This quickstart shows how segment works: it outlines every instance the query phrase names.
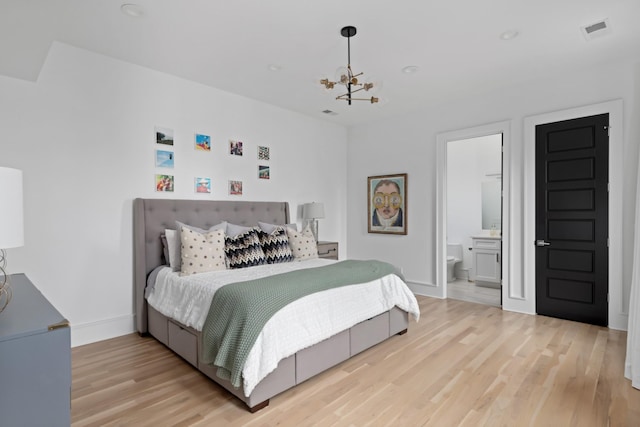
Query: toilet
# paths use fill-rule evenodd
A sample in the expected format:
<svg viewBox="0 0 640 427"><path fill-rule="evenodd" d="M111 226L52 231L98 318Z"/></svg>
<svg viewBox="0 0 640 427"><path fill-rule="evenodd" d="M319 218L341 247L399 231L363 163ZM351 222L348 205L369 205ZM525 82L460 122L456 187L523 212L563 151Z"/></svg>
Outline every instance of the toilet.
<svg viewBox="0 0 640 427"><path fill-rule="evenodd" d="M456 264L462 261L462 245L458 243L447 243L447 281L450 282L454 281L456 279L455 274L455 268Z"/></svg>

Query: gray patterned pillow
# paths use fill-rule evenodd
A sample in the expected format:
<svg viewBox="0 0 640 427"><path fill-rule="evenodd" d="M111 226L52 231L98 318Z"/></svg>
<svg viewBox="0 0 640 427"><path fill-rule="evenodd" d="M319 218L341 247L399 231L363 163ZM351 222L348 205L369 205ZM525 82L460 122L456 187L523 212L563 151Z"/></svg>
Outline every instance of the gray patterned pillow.
<svg viewBox="0 0 640 427"><path fill-rule="evenodd" d="M308 226L301 232L294 230L288 227L286 229L289 241L289 245L296 260L301 260L318 258L317 245L310 227Z"/></svg>
<svg viewBox="0 0 640 427"><path fill-rule="evenodd" d="M180 231L181 241L181 276L226 269L225 258L225 233L224 229L213 230L202 233L184 226L182 226Z"/></svg>
<svg viewBox="0 0 640 427"><path fill-rule="evenodd" d="M265 264L267 261L259 240L258 233L256 228L251 228L233 237L225 236L225 250L228 266L231 269L241 268Z"/></svg>

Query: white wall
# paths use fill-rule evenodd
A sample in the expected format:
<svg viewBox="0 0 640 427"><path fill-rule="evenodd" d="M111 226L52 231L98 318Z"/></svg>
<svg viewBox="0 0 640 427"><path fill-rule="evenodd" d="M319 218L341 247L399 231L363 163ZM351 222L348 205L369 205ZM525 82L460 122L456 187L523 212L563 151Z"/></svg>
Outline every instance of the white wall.
<svg viewBox="0 0 640 427"><path fill-rule="evenodd" d="M62 44L54 43L36 84L0 76L0 165L24 170L25 216L25 246L8 252L9 272L25 272L43 293L71 323L73 346L133 332L132 241L132 200L137 197L156 198L191 198L289 201L293 221L301 222L299 205L312 201L324 201L326 214L320 225L321 239L339 241L341 255L346 254L346 152L347 132L343 127L297 114L255 101ZM156 193L154 183L155 166L154 153L157 148L154 132L155 125L174 128L176 165L172 172L176 176L175 193ZM257 144L271 147L271 180L257 179ZM193 177L201 175L212 177L213 191L210 195L194 194ZM196 152L193 147L194 132L212 135L211 153ZM245 144L243 157L232 157L227 154L227 139L241 139ZM228 179L244 180L244 196L228 196Z"/></svg>
<svg viewBox="0 0 640 427"><path fill-rule="evenodd" d="M510 124L509 157L504 159L510 166L510 204L509 209L511 233L510 240L511 253L509 270L512 281L523 281L524 232L523 213L523 170L524 118L528 116L602 102L618 98L624 100L624 156L622 192L624 203L622 211L612 213L624 227L623 245L622 283L609 283L627 299L631 268L632 239L635 195L635 181L638 165L638 143L640 132L632 117L640 100L636 86L640 80L638 67L627 63L605 65L576 74L558 76L512 87L501 91L474 96L435 108L426 109L413 114L384 121L356 126L349 130L348 163L348 256L355 258L379 258L401 266L412 288L418 292L427 293L436 285L436 171L437 165L436 134L504 121ZM372 175L408 172L408 236L366 234L366 177Z"/></svg>

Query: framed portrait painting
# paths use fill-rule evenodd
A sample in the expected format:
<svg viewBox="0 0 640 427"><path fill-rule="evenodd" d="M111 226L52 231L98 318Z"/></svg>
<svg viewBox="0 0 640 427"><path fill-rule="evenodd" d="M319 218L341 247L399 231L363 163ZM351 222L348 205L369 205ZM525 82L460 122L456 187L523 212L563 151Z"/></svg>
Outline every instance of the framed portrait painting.
<svg viewBox="0 0 640 427"><path fill-rule="evenodd" d="M407 173L404 174L386 175L374 176L368 177L368 189L367 193L368 197L367 203L368 207L368 233L396 234L407 235Z"/></svg>

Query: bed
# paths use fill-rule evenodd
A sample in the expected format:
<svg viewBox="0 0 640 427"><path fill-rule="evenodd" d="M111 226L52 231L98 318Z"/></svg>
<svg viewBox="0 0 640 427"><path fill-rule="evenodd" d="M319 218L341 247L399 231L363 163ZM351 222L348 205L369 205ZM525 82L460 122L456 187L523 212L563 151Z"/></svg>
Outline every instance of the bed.
<svg viewBox="0 0 640 427"><path fill-rule="evenodd" d="M202 355L204 346L203 331L164 314L150 305L145 297L148 275L164 263L163 248L160 236L168 229L175 228L175 221L206 229L223 221L245 226L255 226L259 221L274 224L290 224L288 202L218 201L153 199L134 199L133 208L135 312L137 331L142 335L150 334L204 374L244 402L252 413L267 406L270 398L395 335L403 335L408 329L408 312L395 306L375 315L314 344L301 349L277 362L277 367L255 385L251 385L250 392L245 393L244 386L236 387L229 380L220 378L215 367L204 363ZM314 265L323 263L318 259Z"/></svg>

